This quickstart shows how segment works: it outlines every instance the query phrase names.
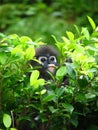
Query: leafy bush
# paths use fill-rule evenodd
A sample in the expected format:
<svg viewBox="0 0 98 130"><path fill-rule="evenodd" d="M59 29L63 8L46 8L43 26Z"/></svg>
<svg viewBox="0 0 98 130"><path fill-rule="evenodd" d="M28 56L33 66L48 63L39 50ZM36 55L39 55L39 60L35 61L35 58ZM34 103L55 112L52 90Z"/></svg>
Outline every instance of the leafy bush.
<svg viewBox="0 0 98 130"><path fill-rule="evenodd" d="M20 121L27 121L31 122L32 127L37 128L40 124L42 128L40 129L44 130L48 129L53 130L94 130L98 130L98 83L97 85L98 79L98 37L97 39L98 33L98 29L93 21L89 16L88 19L93 29L91 35L88 30L88 29L83 27L80 31L77 26L75 26L76 32L75 36L72 32L66 31L67 37L62 37L62 41L58 41L54 35L55 44L60 54L59 60L60 62L60 67L57 71L56 75L49 81L45 81L44 79L40 79L39 76L40 75L38 70L34 70L34 68L28 68L27 61L34 58L35 52L35 48L41 44L38 40L33 42L29 37L25 36L20 37L15 34L7 36L0 34L1 39L0 44L0 116L0 128L3 129L6 127L6 129L11 129L8 127L12 127L19 126ZM62 79L64 75L68 75L69 79L69 85L65 87L62 83ZM69 56L72 59L73 63L64 63ZM32 70L32 73L30 79L25 75ZM6 119L9 119L9 122L7 123ZM45 86L49 86L47 90ZM12 119L12 126L11 123L11 117Z"/></svg>
<svg viewBox="0 0 98 130"><path fill-rule="evenodd" d="M52 34L56 36L59 40L60 38L60 36L64 35L65 31L67 28L68 24L62 19L57 16L62 13L58 13L52 11L54 10L50 7L49 7L42 3L34 5L33 5L17 4L6 4L1 6L0 11L0 31L8 35L14 33L19 35L20 36L26 35L34 39L35 40L39 38L41 38L44 42L52 44L54 43L54 41L51 37Z"/></svg>
<svg viewBox="0 0 98 130"><path fill-rule="evenodd" d="M50 44L54 44L54 40L52 39L51 35L55 35L58 41L59 40L61 36L65 36L65 31L68 30L69 30L75 33L74 31L73 24L75 24L79 26L86 26L90 27L86 18L87 15L91 16L96 22L97 23L98 23L97 16L98 11L97 4L98 6L98 1L96 0L95 1L89 0L80 0L80 2L71 0L72 1L67 0L63 0L59 1L55 0L48 0L50 1L44 0L34 0L32 1L28 0L24 0L21 2L17 0L18 1L7 0L3 0L2 4L0 6L0 31L6 34L7 35L14 33L19 35L20 36L26 35L34 39L35 41L37 38L41 38L42 40L43 41Z"/></svg>

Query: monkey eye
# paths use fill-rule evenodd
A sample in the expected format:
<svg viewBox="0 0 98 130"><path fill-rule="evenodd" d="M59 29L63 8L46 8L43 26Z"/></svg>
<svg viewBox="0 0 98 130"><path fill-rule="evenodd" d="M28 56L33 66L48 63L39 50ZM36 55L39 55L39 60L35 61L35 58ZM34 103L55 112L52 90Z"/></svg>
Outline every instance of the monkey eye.
<svg viewBox="0 0 98 130"><path fill-rule="evenodd" d="M51 62L56 62L56 57L54 56L50 56L49 59Z"/></svg>
<svg viewBox="0 0 98 130"><path fill-rule="evenodd" d="M39 61L43 63L47 61L47 57L41 56L38 58Z"/></svg>

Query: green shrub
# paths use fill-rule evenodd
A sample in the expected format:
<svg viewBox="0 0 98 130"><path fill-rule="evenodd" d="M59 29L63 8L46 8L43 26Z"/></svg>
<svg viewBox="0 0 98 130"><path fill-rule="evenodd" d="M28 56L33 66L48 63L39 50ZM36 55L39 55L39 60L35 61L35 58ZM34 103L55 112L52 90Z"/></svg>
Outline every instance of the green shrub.
<svg viewBox="0 0 98 130"><path fill-rule="evenodd" d="M93 21L89 16L88 19L93 29L91 35L87 28L83 28L82 27L80 31L77 26L75 26L76 32L75 36L72 32L66 31L67 37L62 37L62 41L58 41L54 35L55 45L56 45L60 54L59 61L60 59L60 67L57 72L55 76L49 81L45 81L39 78L39 71L29 67L28 69L27 63L29 59L34 59L35 50L34 49L42 43L37 41L32 41L29 37L25 36L20 37L15 34L7 36L0 34L1 39L0 44L0 116L0 128L3 129L6 127L6 129L11 129L8 127L14 127L14 120L18 126L20 120L28 121L32 122L32 127L37 127L37 123L41 123L44 130L48 129L53 130L83 130L83 129L88 130L97 130L98 128L98 83L97 85L98 79L98 37L97 39L98 33L98 29ZM67 74L69 78L69 85L65 87L62 83L62 79L65 74ZM73 63L64 63L69 56L72 59ZM26 76L27 72L31 71L32 69L32 73L30 79ZM12 118L12 126L10 121L6 124L6 120ZM48 86L50 89L47 90L45 86ZM66 64L66 66L63 65Z"/></svg>

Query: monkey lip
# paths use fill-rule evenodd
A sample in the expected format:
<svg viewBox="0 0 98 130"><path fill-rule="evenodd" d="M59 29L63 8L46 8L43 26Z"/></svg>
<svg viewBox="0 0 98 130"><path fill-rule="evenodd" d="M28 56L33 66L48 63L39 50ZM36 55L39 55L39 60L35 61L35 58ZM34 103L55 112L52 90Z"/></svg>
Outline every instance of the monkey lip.
<svg viewBox="0 0 98 130"><path fill-rule="evenodd" d="M48 67L48 71L51 71L49 72L54 73L55 67L55 65L53 64L49 64Z"/></svg>

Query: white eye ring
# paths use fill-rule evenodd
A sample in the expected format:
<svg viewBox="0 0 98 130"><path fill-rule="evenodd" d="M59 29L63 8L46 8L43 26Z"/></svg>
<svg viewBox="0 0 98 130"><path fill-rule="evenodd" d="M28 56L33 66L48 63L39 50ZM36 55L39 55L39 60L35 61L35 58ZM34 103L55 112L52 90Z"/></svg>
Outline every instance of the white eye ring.
<svg viewBox="0 0 98 130"><path fill-rule="evenodd" d="M49 61L53 62L57 62L56 57L54 56L50 56L49 59Z"/></svg>
<svg viewBox="0 0 98 130"><path fill-rule="evenodd" d="M42 63L43 63L47 61L47 57L43 56L41 56L37 59Z"/></svg>

